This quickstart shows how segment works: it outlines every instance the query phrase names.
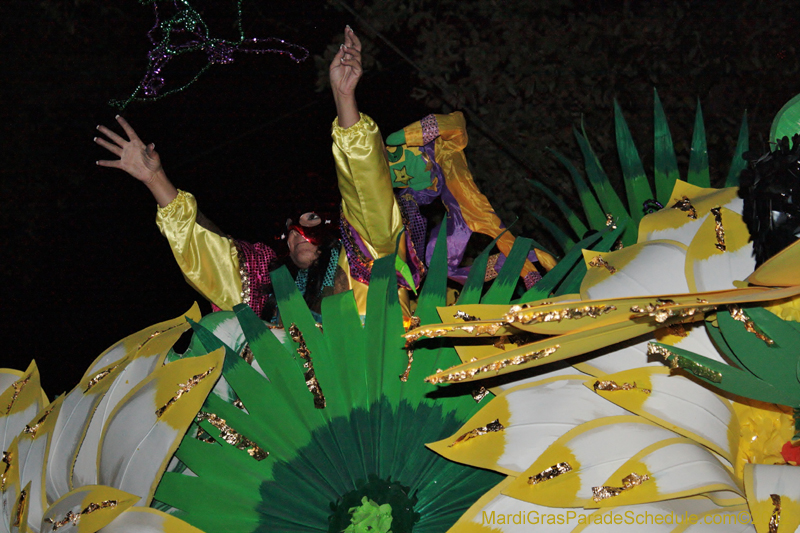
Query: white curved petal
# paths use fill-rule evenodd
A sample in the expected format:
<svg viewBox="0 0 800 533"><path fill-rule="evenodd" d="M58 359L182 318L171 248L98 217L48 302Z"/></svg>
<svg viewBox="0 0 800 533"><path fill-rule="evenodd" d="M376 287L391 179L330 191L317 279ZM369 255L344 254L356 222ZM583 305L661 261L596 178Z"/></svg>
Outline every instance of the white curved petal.
<svg viewBox="0 0 800 533"><path fill-rule="evenodd" d="M134 507L126 510L109 524L99 531L99 533L203 533L202 531L175 517L152 508Z"/></svg>

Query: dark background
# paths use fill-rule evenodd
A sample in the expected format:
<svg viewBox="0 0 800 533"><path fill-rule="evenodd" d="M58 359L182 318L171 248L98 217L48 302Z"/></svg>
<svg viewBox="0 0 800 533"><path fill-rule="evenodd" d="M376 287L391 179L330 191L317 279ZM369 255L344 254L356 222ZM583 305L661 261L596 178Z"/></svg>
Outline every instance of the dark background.
<svg viewBox="0 0 800 533"><path fill-rule="evenodd" d="M528 205L555 218L553 210L523 182L525 178L545 179L575 206L569 178L544 148L554 145L580 164L571 131L584 114L594 148L613 180L617 174L612 117L613 99L619 98L650 175L652 162L652 88L657 86L667 112L681 170L685 172L697 98L703 102L714 186L724 182L744 109L751 126L751 147L763 151L771 118L800 88L796 4L788 1L695 2L424 0L289 1L246 0L242 23L247 37L280 37L322 55L348 22L366 38L375 27L429 74L423 77L379 39L366 42L367 70L359 88L359 104L388 134L429 113L466 109L502 138L505 147L533 164L525 169L472 128L468 155L478 182L505 221L521 216L516 232L545 241L542 231L525 212ZM179 316L201 297L187 286L154 222L156 206L145 187L119 170L99 168L93 163L110 155L92 142L97 124L114 125L115 110L107 101L127 98L145 73L150 44L146 36L154 21L152 6L133 0L4 0L0 5L0 156L0 251L2 255L1 366L23 369L36 358L46 392L51 396L72 388L94 357L114 342L151 324ZM123 113L145 142L155 142L168 175L177 186L195 194L204 213L226 232L243 239L273 243L285 219L311 207L338 203L329 133L335 109L328 89L316 91L325 60L297 63L276 54L236 54L233 64L212 66L196 83L179 93L150 103L133 102ZM192 5L201 13L213 37L237 39L235 0L195 0ZM192 78L206 62L202 53L175 58L165 73L172 88ZM358 19L341 8L345 3L365 18Z"/></svg>

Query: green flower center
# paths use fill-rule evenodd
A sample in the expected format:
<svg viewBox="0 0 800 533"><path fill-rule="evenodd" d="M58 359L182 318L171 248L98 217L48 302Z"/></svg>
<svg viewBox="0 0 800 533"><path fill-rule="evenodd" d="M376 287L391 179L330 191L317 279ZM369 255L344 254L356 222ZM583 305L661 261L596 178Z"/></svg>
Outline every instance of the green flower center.
<svg viewBox="0 0 800 533"><path fill-rule="evenodd" d="M409 495L410 489L390 479L384 480L372 475L368 481L359 483L358 488L344 495L337 501L330 504L332 512L329 518L328 533L411 533L414 525L420 518L420 513L414 511L414 506L417 502L417 497Z"/></svg>

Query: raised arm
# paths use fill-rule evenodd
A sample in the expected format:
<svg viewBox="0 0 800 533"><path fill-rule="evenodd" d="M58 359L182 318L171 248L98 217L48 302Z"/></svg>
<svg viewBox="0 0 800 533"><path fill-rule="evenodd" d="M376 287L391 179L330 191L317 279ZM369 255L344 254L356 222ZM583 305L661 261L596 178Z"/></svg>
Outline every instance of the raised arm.
<svg viewBox="0 0 800 533"><path fill-rule="evenodd" d="M361 55L361 43L351 28L347 26L344 33L344 42L333 59L329 69L330 81L336 106L339 126L343 128L348 128L359 122L360 118L359 112L355 97L355 89L362 74Z"/></svg>
<svg viewBox="0 0 800 533"><path fill-rule="evenodd" d="M117 115L116 119L129 139L127 140L105 126L100 125L96 128L111 141L101 137L94 137L95 142L120 158L115 160L98 160L96 164L102 166L121 169L146 185L160 207L165 207L177 196L178 191L169 180L164 171L154 144L145 145L124 118Z"/></svg>

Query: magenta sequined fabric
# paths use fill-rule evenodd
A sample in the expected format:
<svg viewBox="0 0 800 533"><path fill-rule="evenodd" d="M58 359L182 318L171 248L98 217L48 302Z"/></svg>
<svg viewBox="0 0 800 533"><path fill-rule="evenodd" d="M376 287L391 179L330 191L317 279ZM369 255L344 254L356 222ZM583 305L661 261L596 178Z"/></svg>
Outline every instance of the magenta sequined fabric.
<svg viewBox="0 0 800 533"><path fill-rule="evenodd" d="M242 287L242 300L250 306L259 317L269 297L268 291L271 281L269 270L270 264L278 257L273 249L262 243L251 243L239 240L233 240L239 255L239 262ZM219 310L218 306L211 304L215 311Z"/></svg>
<svg viewBox="0 0 800 533"><path fill-rule="evenodd" d="M427 144L437 138L440 134L437 120L434 114L431 114L420 120L422 129L423 139L423 144Z"/></svg>

